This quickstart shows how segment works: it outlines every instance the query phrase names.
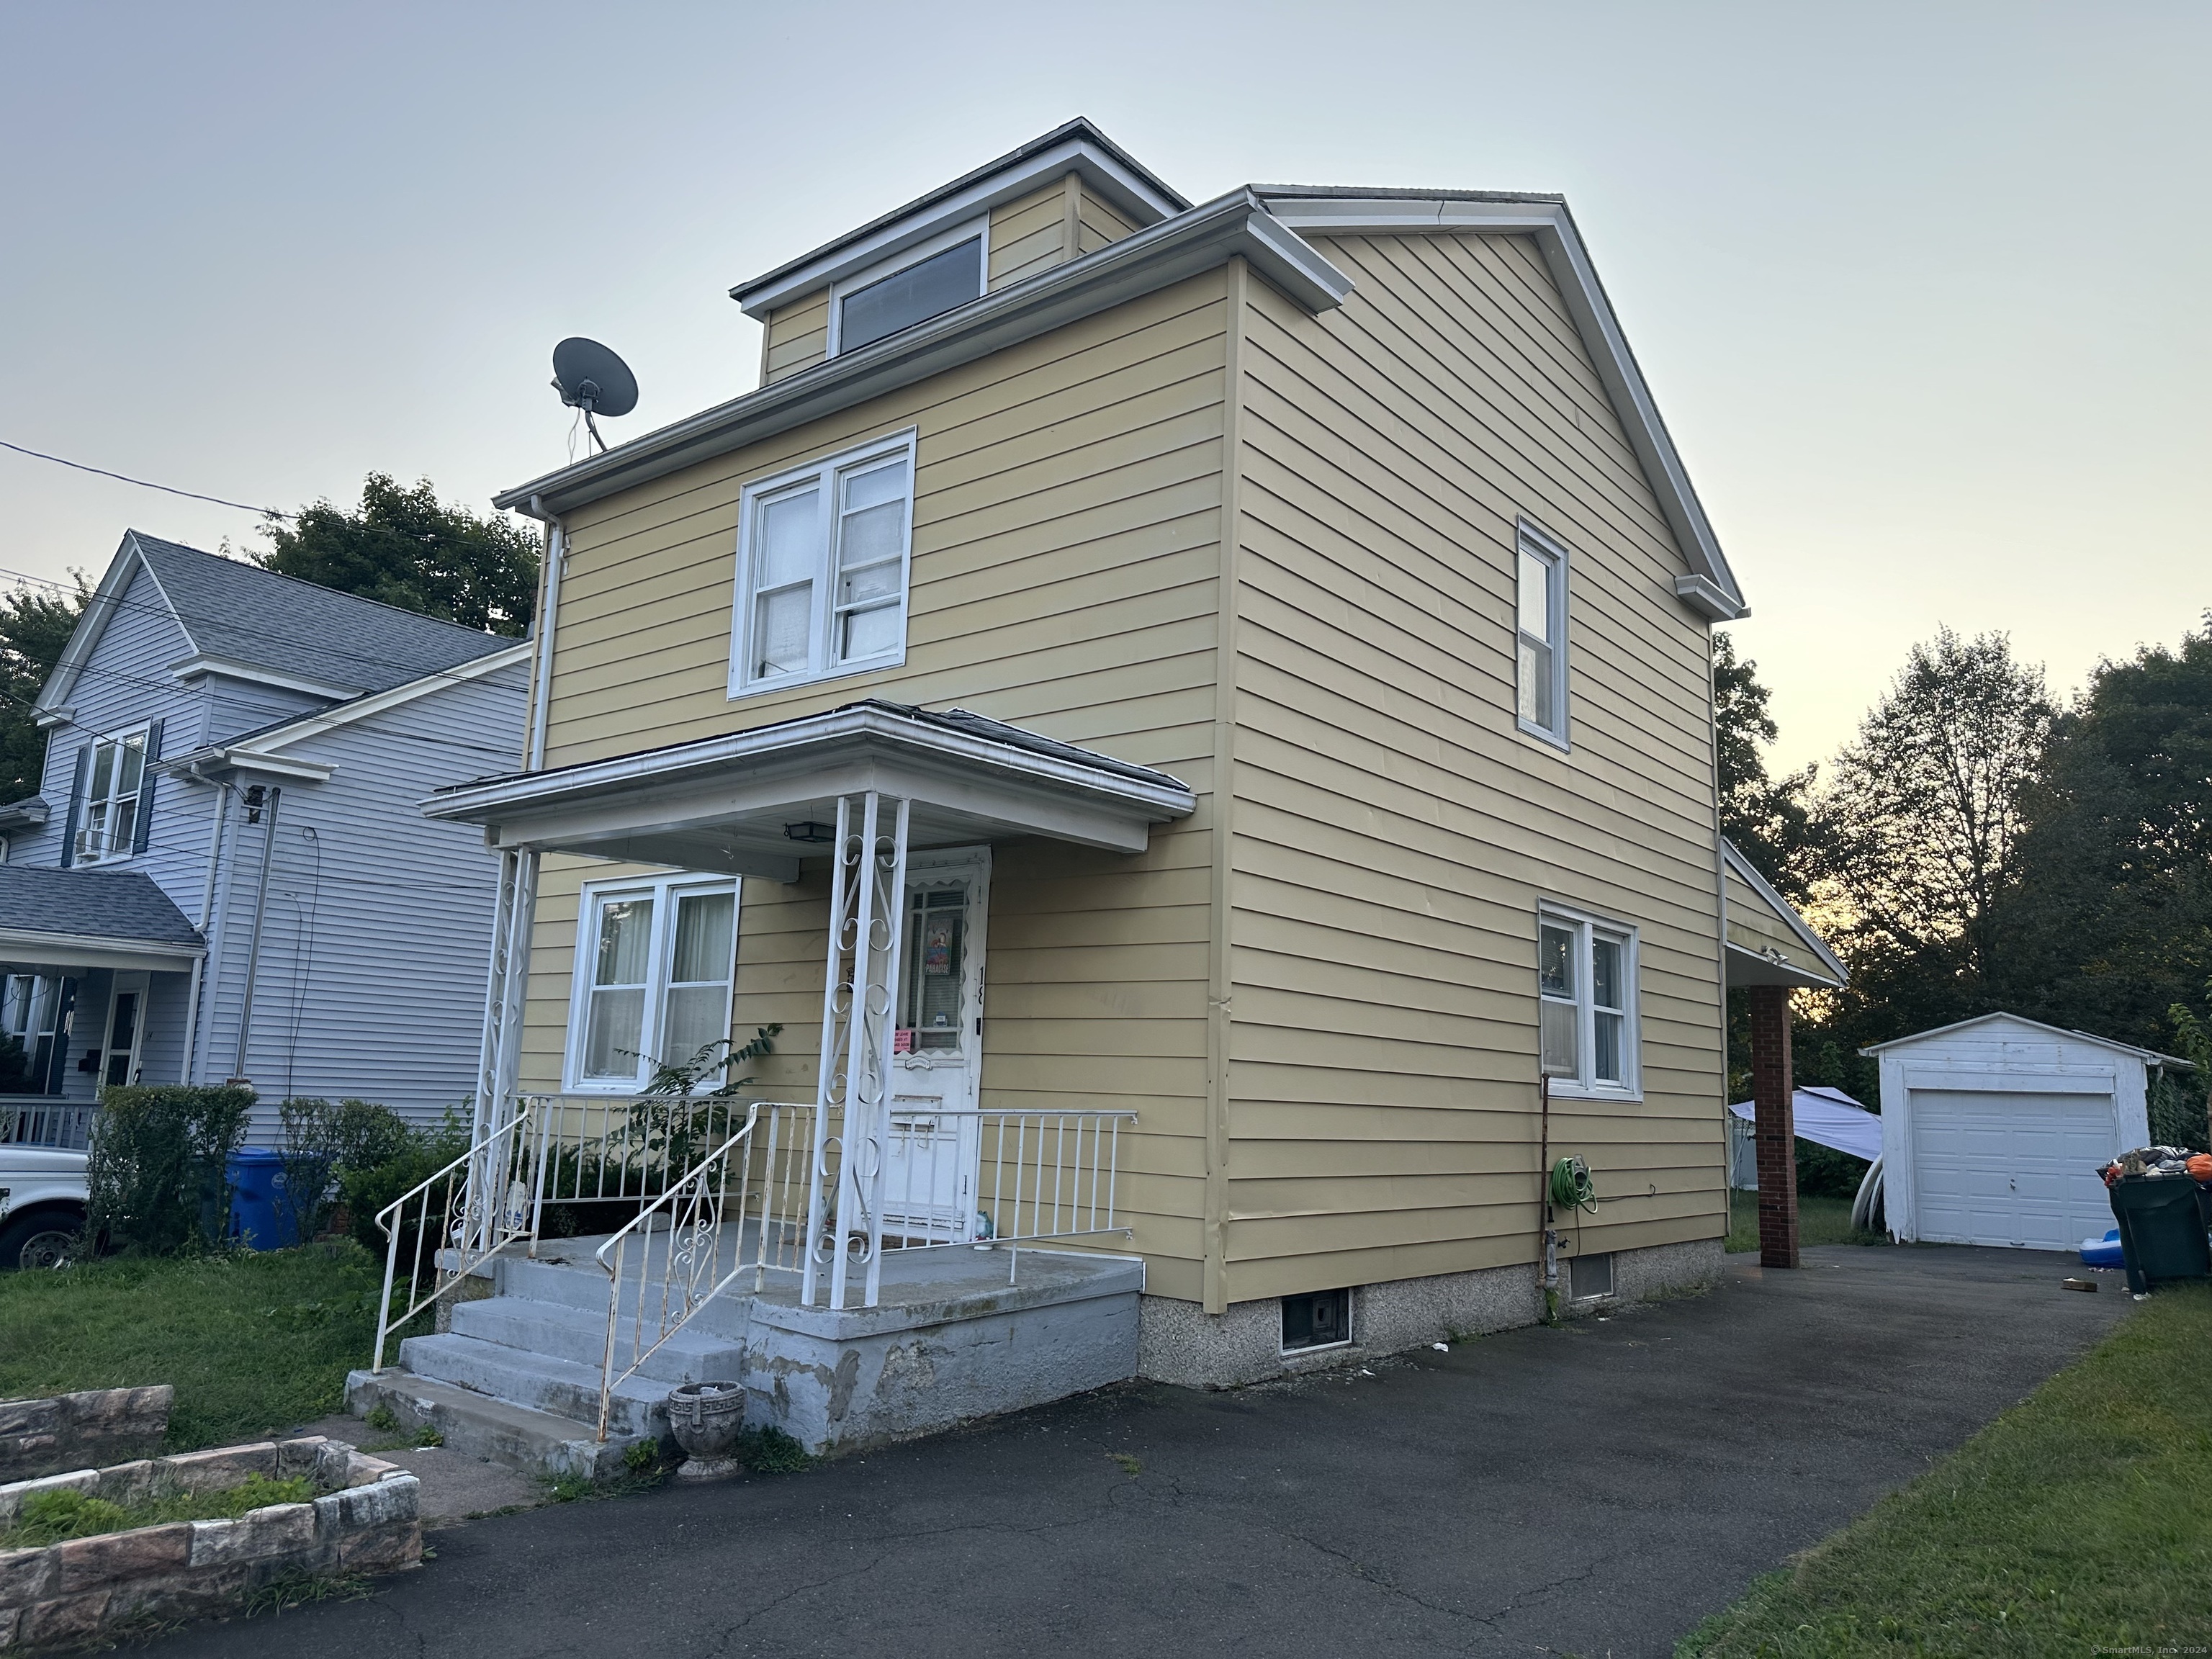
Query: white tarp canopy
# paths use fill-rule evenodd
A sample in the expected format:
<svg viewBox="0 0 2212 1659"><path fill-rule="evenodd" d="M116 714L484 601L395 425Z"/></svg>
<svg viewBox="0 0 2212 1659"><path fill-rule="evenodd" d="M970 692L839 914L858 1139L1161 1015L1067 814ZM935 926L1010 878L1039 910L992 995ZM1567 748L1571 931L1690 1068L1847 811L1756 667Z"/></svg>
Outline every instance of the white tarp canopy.
<svg viewBox="0 0 2212 1659"><path fill-rule="evenodd" d="M1793 1096L1794 1127L1796 1136L1870 1162L1882 1152L1881 1119L1838 1089L1815 1086L1796 1089ZM1749 1133L1739 1133L1731 1162L1731 1185L1748 1190L1756 1188L1755 1160ZM1729 1106L1731 1115L1747 1127L1756 1124L1754 1103L1747 1102Z"/></svg>

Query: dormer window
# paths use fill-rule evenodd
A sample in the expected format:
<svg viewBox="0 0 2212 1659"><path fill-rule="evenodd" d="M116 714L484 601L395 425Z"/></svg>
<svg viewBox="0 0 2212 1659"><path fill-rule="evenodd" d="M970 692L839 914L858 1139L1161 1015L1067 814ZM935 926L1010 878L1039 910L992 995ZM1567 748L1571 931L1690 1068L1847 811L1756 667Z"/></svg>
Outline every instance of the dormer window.
<svg viewBox="0 0 2212 1659"><path fill-rule="evenodd" d="M981 297L986 289L988 222L978 219L836 283L832 294L829 353L832 356L866 346Z"/></svg>

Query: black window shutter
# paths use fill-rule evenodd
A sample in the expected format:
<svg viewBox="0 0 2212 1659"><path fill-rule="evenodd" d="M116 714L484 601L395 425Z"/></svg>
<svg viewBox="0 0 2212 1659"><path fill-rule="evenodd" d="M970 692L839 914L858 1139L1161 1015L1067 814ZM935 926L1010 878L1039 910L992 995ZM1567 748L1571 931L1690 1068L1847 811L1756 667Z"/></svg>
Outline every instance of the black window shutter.
<svg viewBox="0 0 2212 1659"><path fill-rule="evenodd" d="M133 854L144 853L149 845L150 813L155 789L155 763L160 757L163 721L157 718L150 722L145 738L142 770L142 781L137 799L132 847Z"/></svg>
<svg viewBox="0 0 2212 1659"><path fill-rule="evenodd" d="M92 745L88 742L78 750L65 823L60 863L64 868L74 864L76 844L88 777Z"/></svg>
<svg viewBox="0 0 2212 1659"><path fill-rule="evenodd" d="M64 977L61 983L46 1094L60 1095L64 1091L67 1064L69 1057L78 983L76 979Z"/></svg>

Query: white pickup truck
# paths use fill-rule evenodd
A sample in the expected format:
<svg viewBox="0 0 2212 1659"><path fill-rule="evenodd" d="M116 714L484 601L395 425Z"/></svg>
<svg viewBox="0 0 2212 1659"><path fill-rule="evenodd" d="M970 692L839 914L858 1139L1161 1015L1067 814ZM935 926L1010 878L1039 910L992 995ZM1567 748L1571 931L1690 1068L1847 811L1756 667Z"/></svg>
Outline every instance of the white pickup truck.
<svg viewBox="0 0 2212 1659"><path fill-rule="evenodd" d="M0 1272L32 1268L52 1268L66 1264L87 1218L86 1153L9 1143L0 1143Z"/></svg>

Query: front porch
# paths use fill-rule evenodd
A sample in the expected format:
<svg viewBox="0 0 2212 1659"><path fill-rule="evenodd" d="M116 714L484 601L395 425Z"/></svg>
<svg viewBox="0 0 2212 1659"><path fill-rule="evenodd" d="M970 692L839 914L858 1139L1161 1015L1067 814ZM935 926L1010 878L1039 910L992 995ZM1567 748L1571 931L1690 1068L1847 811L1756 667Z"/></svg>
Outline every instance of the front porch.
<svg viewBox="0 0 2212 1659"><path fill-rule="evenodd" d="M1096 1389L1136 1375L1141 1262L1125 1257L999 1244L892 1251L885 1257L875 1306L840 1310L805 1304L796 1273L771 1273L757 1290L750 1275L708 1303L611 1389L606 1439L596 1434L610 1334L610 1279L598 1259L611 1234L546 1242L534 1260L517 1249L477 1262L434 1334L406 1339L396 1370L356 1372L349 1381L348 1407L361 1414L382 1403L410 1426L434 1425L457 1449L549 1475L614 1476L629 1447L667 1437L666 1394L682 1382L737 1382L745 1387L748 1425L781 1429L817 1455L862 1449ZM656 1317L650 1285L664 1282L670 1231L645 1239L651 1272L627 1281L612 1323L626 1328ZM750 1259L757 1242L749 1228L745 1238L705 1241L709 1254Z"/></svg>

